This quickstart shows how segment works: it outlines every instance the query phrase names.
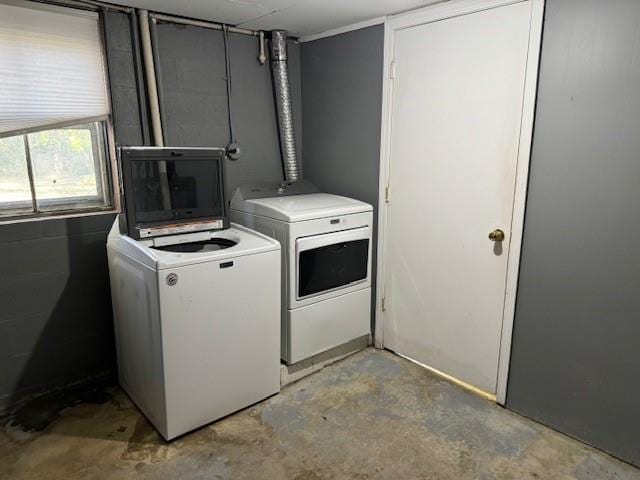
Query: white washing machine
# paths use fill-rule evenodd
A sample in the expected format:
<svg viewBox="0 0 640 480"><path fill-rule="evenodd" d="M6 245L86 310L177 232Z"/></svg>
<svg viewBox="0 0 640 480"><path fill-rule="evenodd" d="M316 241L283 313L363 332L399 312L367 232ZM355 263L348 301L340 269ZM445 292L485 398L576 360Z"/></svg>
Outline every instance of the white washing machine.
<svg viewBox="0 0 640 480"><path fill-rule="evenodd" d="M281 290L280 245L273 239L238 225L229 224L226 214L223 184L224 149L205 149L128 147L120 150L126 215L119 215L108 236L107 246L120 384L163 436L168 440L255 403L278 392L280 388L280 307Z"/></svg>
<svg viewBox="0 0 640 480"><path fill-rule="evenodd" d="M320 193L308 182L301 181L286 187L268 184L246 185L237 189L232 198L230 213L231 220L249 227L278 240L282 246L282 359L289 364L297 362L370 333L371 309L371 244L373 220L373 206L360 201L332 194Z"/></svg>
<svg viewBox="0 0 640 480"><path fill-rule="evenodd" d="M280 387L280 247L277 241L237 225L226 230L160 237L148 240L135 240L121 233L116 220L108 238L108 256L115 325L119 378L120 384L167 441L279 392Z"/></svg>

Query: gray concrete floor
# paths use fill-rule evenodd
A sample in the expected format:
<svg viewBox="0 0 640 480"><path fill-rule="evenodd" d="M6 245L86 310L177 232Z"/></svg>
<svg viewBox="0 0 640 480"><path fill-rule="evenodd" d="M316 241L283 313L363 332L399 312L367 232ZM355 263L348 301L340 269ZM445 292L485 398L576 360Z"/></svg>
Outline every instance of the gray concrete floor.
<svg viewBox="0 0 640 480"><path fill-rule="evenodd" d="M166 444L120 390L113 389L108 400L101 404L84 403L64 410L44 431L28 434L9 428L0 434L0 478L5 479L308 479L548 479L619 480L640 479L640 471L605 454L508 411L436 377L419 367L388 352L367 349L285 388L279 395L170 443Z"/></svg>

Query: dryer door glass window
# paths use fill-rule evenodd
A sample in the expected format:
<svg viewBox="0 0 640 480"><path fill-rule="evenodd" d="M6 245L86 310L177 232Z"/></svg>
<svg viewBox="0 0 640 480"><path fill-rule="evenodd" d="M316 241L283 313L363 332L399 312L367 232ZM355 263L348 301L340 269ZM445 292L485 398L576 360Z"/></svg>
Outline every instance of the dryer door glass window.
<svg viewBox="0 0 640 480"><path fill-rule="evenodd" d="M316 294L365 280L368 274L368 262L369 242L368 238L349 241L344 241L306 250L299 251L298 278L298 298Z"/></svg>

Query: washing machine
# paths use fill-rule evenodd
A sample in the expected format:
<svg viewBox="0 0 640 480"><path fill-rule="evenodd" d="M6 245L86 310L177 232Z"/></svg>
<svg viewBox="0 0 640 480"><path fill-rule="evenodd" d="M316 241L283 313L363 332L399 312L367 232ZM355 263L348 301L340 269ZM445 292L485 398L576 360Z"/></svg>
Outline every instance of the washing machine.
<svg viewBox="0 0 640 480"><path fill-rule="evenodd" d="M108 236L107 249L114 317L119 383L165 439L169 440L280 392L280 299L281 291L280 245L276 240L226 220L221 176L225 150L194 151L187 149L141 150L123 152L122 168L127 213L116 219Z"/></svg>
<svg viewBox="0 0 640 480"><path fill-rule="evenodd" d="M293 364L360 337L370 334L371 312L371 262L373 209L371 205L354 199L320 192L309 182L301 181L292 184L258 184L241 186L235 192L231 200L230 219L278 240L282 247L282 327L281 356L286 363Z"/></svg>

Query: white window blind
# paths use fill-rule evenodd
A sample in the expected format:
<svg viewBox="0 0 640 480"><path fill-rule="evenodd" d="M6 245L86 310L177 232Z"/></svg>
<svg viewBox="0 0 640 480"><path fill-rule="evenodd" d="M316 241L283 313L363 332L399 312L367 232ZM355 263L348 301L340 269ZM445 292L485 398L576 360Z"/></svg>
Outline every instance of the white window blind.
<svg viewBox="0 0 640 480"><path fill-rule="evenodd" d="M57 125L79 123L106 117L109 113L105 71L98 15L93 12L22 1L11 1L7 3L0 3L0 138Z"/></svg>

